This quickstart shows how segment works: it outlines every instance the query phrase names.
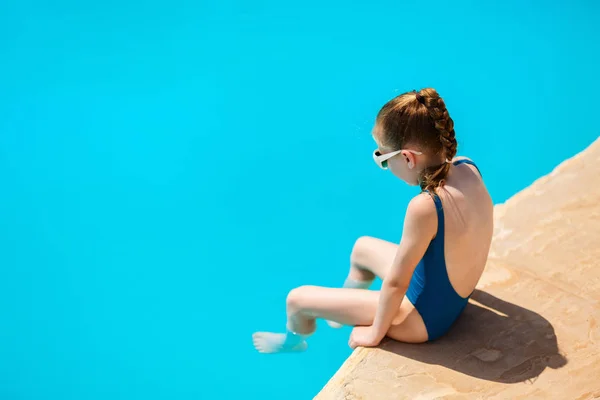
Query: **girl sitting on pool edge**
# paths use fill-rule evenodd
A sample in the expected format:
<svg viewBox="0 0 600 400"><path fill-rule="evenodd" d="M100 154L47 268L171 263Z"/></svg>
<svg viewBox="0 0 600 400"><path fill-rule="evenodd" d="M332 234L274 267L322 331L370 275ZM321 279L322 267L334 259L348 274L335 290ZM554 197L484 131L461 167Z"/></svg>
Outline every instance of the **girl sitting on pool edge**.
<svg viewBox="0 0 600 400"><path fill-rule="evenodd" d="M307 350L306 338L316 331L316 318L326 319L331 327L354 326L348 343L352 348L377 346L385 336L401 342L420 343L434 340L444 335L463 311L484 270L491 242L493 227L493 204L477 167L469 158L454 158L457 150L453 121L449 115L444 102L435 89L428 88L402 94L387 102L378 113L372 134L377 146L373 156L376 163L410 185L420 185L422 191L408 203L400 245L370 237L360 237L352 249L350 270L342 288L303 286L291 290L287 297L287 333L256 332L253 336L254 347L261 353L296 352ZM377 275L382 281L381 291L367 290Z"/></svg>

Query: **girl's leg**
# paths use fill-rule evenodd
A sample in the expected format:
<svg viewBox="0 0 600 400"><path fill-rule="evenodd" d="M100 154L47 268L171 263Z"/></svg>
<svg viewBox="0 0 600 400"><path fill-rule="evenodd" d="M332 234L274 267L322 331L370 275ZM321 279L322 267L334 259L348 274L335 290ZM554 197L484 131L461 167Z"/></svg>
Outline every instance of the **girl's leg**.
<svg viewBox="0 0 600 400"><path fill-rule="evenodd" d="M321 318L352 326L367 326L372 324L377 310L379 298L379 292L356 289L341 289L310 286L303 286L290 291L287 300L287 333L278 333L258 332L253 335L254 345L258 351L265 353L290 352L305 351L307 346L305 339L316 330L316 318ZM389 337L403 342L419 343L427 340L427 333L423 322L420 316L409 301L405 299L388 333Z"/></svg>
<svg viewBox="0 0 600 400"><path fill-rule="evenodd" d="M352 249L350 267L348 278L358 281L366 282L374 280L376 276L383 280L392 264L398 248L397 244L373 237L365 236L359 238Z"/></svg>
<svg viewBox="0 0 600 400"><path fill-rule="evenodd" d="M398 246L396 244L372 237L365 236L360 238L356 241L351 254L350 261L350 269L347 277L343 284L343 288L365 289L369 288L376 276L383 280L394 259ZM330 327L339 328L343 325L336 322L328 321Z"/></svg>

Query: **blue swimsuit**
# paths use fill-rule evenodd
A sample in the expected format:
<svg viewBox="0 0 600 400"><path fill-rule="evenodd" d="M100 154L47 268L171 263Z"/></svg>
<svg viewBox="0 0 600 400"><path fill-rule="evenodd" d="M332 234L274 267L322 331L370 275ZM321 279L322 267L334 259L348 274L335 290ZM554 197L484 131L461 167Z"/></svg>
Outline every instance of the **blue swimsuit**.
<svg viewBox="0 0 600 400"><path fill-rule="evenodd" d="M420 314L425 324L428 335L428 340L435 340L447 332L464 309L471 295L464 299L455 291L449 280L446 265L444 251L444 238L445 228L444 214L441 199L435 194L431 194L437 210L438 224L437 234L430 244L426 252L414 271L406 296ZM477 167L472 161L463 159L455 161L452 165L469 164Z"/></svg>

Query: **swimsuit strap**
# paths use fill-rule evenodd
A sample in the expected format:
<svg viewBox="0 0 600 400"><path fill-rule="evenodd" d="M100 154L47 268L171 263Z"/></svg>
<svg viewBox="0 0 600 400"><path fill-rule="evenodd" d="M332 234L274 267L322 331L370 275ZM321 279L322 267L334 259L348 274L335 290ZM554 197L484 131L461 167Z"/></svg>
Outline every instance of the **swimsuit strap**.
<svg viewBox="0 0 600 400"><path fill-rule="evenodd" d="M432 197L432 198L435 204L437 213L438 221L438 227L437 231L436 238L439 237L439 233L441 232L443 236L445 231L444 224L444 215L442 202L440 197L435 193L433 193L427 190L423 191Z"/></svg>
<svg viewBox="0 0 600 400"><path fill-rule="evenodd" d="M477 166L472 160L466 159L460 159L453 162L453 165L456 166L463 164L468 164L474 166L477 170L481 176L482 176L481 172Z"/></svg>

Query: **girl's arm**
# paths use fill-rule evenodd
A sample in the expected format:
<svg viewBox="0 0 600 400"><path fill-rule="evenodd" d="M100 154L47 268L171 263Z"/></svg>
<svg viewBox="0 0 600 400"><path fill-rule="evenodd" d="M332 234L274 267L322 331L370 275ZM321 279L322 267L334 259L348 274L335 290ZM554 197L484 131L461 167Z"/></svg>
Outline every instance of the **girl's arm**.
<svg viewBox="0 0 600 400"><path fill-rule="evenodd" d="M425 253L431 241L436 234L438 225L436 207L430 195L424 193L413 198L407 208L401 242L400 243L390 271L382 284L378 309L372 327L378 341L382 340L389 329L394 318L397 314L407 290L415 268Z"/></svg>

